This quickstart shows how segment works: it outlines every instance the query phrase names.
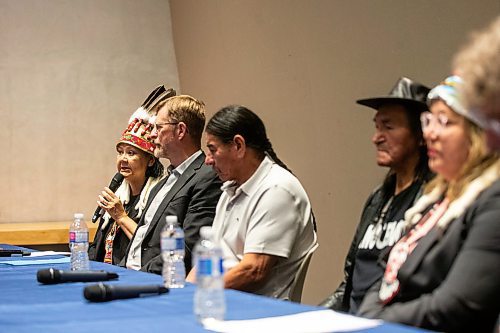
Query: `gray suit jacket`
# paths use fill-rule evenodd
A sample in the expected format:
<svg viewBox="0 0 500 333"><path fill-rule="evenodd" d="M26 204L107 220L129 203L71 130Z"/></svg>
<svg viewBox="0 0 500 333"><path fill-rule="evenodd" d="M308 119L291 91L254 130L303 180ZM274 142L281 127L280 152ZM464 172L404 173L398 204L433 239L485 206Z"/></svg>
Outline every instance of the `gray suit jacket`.
<svg viewBox="0 0 500 333"><path fill-rule="evenodd" d="M194 246L199 238L199 229L203 226L212 225L216 206L221 193L222 183L211 167L204 165L205 154L201 154L185 171L175 183L158 208L141 244L141 270L158 274L162 273L162 263L160 243L160 235L165 223L166 215L176 215L180 225L183 229L185 234L185 243L186 253L185 260L186 274L191 269L192 253ZM166 182L167 177L157 184L150 194L145 212L149 207L153 199ZM135 235L134 235L127 250L127 254L120 265L125 267L129 251ZM144 213L138 224L138 228L145 224Z"/></svg>
<svg viewBox="0 0 500 333"><path fill-rule="evenodd" d="M417 246L400 269L398 275L401 287L399 292L391 302L384 306L379 301L378 294L380 282L374 285L365 298L358 314L366 317L377 318L430 329L448 332L492 332L497 320L500 309L500 180L482 193L463 215L451 222L448 228L443 232L435 228L422 238Z"/></svg>

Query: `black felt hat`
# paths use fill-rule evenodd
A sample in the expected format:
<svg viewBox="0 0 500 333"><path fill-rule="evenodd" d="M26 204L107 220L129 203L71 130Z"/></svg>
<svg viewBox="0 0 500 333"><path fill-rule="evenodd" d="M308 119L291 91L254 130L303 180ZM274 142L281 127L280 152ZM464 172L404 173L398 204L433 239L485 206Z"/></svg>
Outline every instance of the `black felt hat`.
<svg viewBox="0 0 500 333"><path fill-rule="evenodd" d="M420 111L428 110L428 107L426 103L427 95L431 89L406 77L402 77L396 83L387 96L377 97L357 100L357 103L366 106L373 108L378 110L382 105L389 104L396 104L406 106L413 110Z"/></svg>

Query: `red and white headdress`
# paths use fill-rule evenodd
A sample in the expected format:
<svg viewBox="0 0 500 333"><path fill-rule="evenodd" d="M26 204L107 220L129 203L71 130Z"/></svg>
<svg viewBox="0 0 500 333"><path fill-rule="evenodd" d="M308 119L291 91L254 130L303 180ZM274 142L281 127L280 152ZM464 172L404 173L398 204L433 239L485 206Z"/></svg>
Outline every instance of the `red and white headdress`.
<svg viewBox="0 0 500 333"><path fill-rule="evenodd" d="M117 144L124 143L134 146L148 153L153 154L155 149L154 142L150 139L150 135L153 129L156 116L156 110L153 108L160 102L176 95L176 91L171 88L167 89L162 85L154 89L142 104L132 115L129 120L129 123Z"/></svg>

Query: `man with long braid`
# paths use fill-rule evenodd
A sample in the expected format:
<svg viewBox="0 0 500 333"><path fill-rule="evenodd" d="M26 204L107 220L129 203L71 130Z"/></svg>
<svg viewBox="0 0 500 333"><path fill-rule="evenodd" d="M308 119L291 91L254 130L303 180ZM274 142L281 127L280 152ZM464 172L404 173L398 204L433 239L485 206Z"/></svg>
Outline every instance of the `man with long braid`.
<svg viewBox="0 0 500 333"><path fill-rule="evenodd" d="M300 183L276 155L267 136L264 124L256 114L244 107L235 105L222 108L211 118L206 127L208 153L205 162L213 168L223 182L223 193L218 203L213 225L215 238L220 242L223 252L226 271L224 278L226 288L236 289L281 299L289 299L294 277L307 253L317 248L317 237L314 228L314 218L308 196ZM187 280L194 280L193 270Z"/></svg>

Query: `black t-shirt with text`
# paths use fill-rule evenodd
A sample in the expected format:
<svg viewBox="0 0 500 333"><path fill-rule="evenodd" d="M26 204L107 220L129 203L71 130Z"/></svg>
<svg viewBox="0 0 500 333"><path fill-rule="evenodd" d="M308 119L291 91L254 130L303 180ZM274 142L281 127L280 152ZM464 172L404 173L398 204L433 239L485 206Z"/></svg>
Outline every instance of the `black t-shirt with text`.
<svg viewBox="0 0 500 333"><path fill-rule="evenodd" d="M420 190L422 183L417 181L401 192L397 195L387 199L379 207L377 216L371 222L362 236L357 249L352 279L352 289L350 301L350 313L356 313L368 289L384 275L384 268L378 263L381 253L387 254L392 247L402 236L405 230L404 214L406 210L413 206L416 197Z"/></svg>

